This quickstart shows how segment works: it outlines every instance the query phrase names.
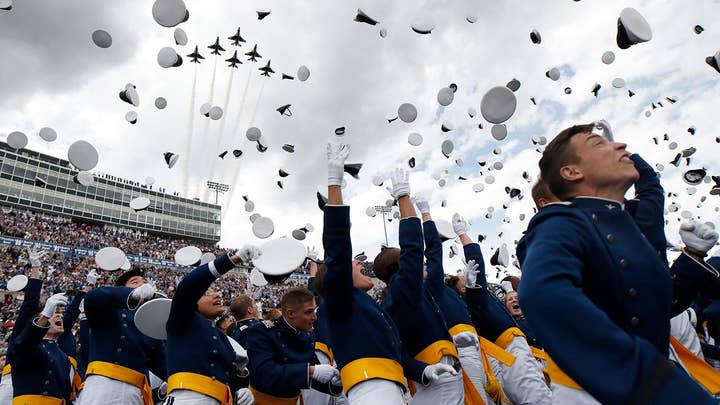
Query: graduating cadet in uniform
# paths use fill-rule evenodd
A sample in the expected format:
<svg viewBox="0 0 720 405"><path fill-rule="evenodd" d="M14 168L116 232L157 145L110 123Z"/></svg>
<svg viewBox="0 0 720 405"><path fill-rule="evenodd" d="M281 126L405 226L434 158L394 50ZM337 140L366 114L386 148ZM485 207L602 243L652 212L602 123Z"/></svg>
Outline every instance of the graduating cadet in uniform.
<svg viewBox="0 0 720 405"><path fill-rule="evenodd" d="M252 393L246 388L240 389L240 381L247 362L247 356L236 354L228 337L211 321L223 313L222 300L219 293L211 289L211 284L217 279L242 262L248 262L257 255L257 249L251 246L241 248L237 255L225 254L203 265L196 268L182 279L176 289L166 327L167 333L167 359L168 379L166 405L192 404L197 405L233 405L233 392L237 395L237 404L248 405L253 403Z"/></svg>
<svg viewBox="0 0 720 405"><path fill-rule="evenodd" d="M396 169L391 176L392 186L389 190L398 203L400 210L399 248L383 248L374 261L373 269L377 277L388 285L388 292L381 305L390 315L396 324L403 343L403 349L412 357L419 362L432 365L425 368L419 379L415 372L407 376L415 381L416 391L413 398L413 404L436 404L440 402L448 404L461 404L464 400L463 386L460 363L457 350L448 331L445 320L428 289L423 286L423 238L421 224L410 199L410 189L407 172L402 169Z"/></svg>
<svg viewBox="0 0 720 405"><path fill-rule="evenodd" d="M42 277L40 269L40 261L46 252L38 252L33 250L30 254L31 271L27 286L24 291L25 297L13 329L7 357L10 364L13 384L13 405L61 405L71 401L73 369L67 354L63 352L57 342L58 337L64 332L62 314L56 312L57 306L68 304L68 298L63 294L56 294L48 298L40 314L35 317L40 297L42 285Z"/></svg>
<svg viewBox="0 0 720 405"><path fill-rule="evenodd" d="M255 397L255 405L296 404L302 389L312 388L328 393L338 394L342 390L338 370L329 364L319 364L314 352L314 342L312 338L313 323L316 319L316 305L314 295L305 288L295 287L287 290L280 299L282 315L275 319L265 321L250 328L247 338L247 347L249 359L250 381L250 388Z"/></svg>
<svg viewBox="0 0 720 405"><path fill-rule="evenodd" d="M442 261L442 242L436 226L430 214L429 204L424 198L416 196L413 200L421 214L423 222L423 233L425 241L426 271L425 287L431 294L443 314L450 333L456 346L463 369L464 388L466 403L491 403L484 388L487 381L480 350L480 343L477 332L472 322L464 300L454 291L444 283L444 271Z"/></svg>
<svg viewBox="0 0 720 405"><path fill-rule="evenodd" d="M134 312L141 304L154 297L156 291L154 286L146 283L141 270L136 268L125 272L116 279L115 287L106 286L94 289L87 293L84 302L84 307L89 327L89 349L85 383L77 401L77 405L152 405L152 394L146 374L149 370L162 379L167 379L165 344L161 341L144 336L136 327L134 321Z"/></svg>
<svg viewBox="0 0 720 405"><path fill-rule="evenodd" d="M260 314L255 301L250 295L241 295L234 299L229 308L236 320L236 325L234 331L229 335L234 339L242 346L246 348L246 339L249 328L254 325L260 322Z"/></svg>
<svg viewBox="0 0 720 405"><path fill-rule="evenodd" d="M470 314L477 330L485 340L482 340L484 352L492 366L494 374L500 377L503 391L513 404L552 404L552 394L545 381L540 365L534 358L525 336L502 302L488 290L483 257L480 246L472 241L467 234L467 223L457 212L452 219L452 225L462 244L467 265L465 275L467 284L465 297ZM489 392L496 401L503 399L501 393L496 393L497 388L491 387Z"/></svg>
<svg viewBox="0 0 720 405"><path fill-rule="evenodd" d="M561 132L546 148L540 161L541 176L553 194L568 203L547 205L532 220L518 247L518 254L524 274L518 297L531 326L553 359L568 375L602 403L648 402L659 403L713 403L711 397L686 374L667 360L670 316L678 309L688 305L692 289L714 276L697 257L682 254L672 268L677 288L673 295L673 283L666 265L622 204L625 192L640 176L624 144L609 141L601 135L594 134L591 124L571 127ZM573 317L565 316L570 310Z"/></svg>
<svg viewBox="0 0 720 405"><path fill-rule="evenodd" d="M403 371L413 379L420 380L427 365L404 355L398 331L389 314L378 306L376 302L366 292L372 288L372 281L362 273L362 265L359 260L353 260L350 233L350 206L344 205L341 187L345 160L349 153L349 144L327 144L328 170L328 203L324 208L323 245L325 253L325 271L320 288L329 327L329 335L335 360L338 366L348 400L352 405L377 404L399 405L404 404L405 379ZM315 288L319 287L316 279Z"/></svg>

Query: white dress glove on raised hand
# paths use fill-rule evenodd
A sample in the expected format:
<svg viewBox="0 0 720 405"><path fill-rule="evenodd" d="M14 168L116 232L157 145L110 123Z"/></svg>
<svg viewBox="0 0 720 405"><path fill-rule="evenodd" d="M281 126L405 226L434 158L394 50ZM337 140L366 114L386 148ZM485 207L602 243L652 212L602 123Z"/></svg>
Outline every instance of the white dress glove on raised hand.
<svg viewBox="0 0 720 405"><path fill-rule="evenodd" d="M457 236L460 236L467 233L468 224L466 220L461 216L457 213L455 213L452 218L452 223L453 229Z"/></svg>
<svg viewBox="0 0 720 405"><path fill-rule="evenodd" d="M51 318L54 314L58 305L67 305L68 301L68 297L63 293L59 293L52 296L48 298L42 311L40 314L46 318Z"/></svg>
<svg viewBox="0 0 720 405"><path fill-rule="evenodd" d="M466 332L461 332L454 336L453 337L453 341L456 346L460 348L480 345L476 335L470 332L464 331Z"/></svg>
<svg viewBox="0 0 720 405"><path fill-rule="evenodd" d="M466 286L470 288L476 287L477 276L479 265L480 264L476 264L475 260L469 260L465 266L464 273L466 280Z"/></svg>
<svg viewBox="0 0 720 405"><path fill-rule="evenodd" d="M423 377L427 380L428 384L435 382L439 379L442 374L448 373L452 375L457 375L457 371L449 365L441 363L437 363L435 364L429 365L424 369L423 373Z"/></svg>
<svg viewBox="0 0 720 405"><path fill-rule="evenodd" d="M514 290L511 282L506 280L501 282L501 286L506 293L508 293Z"/></svg>
<svg viewBox="0 0 720 405"><path fill-rule="evenodd" d="M254 397L251 391L247 388L242 388L237 391L236 392L236 397L237 399L236 404L239 405L252 405L254 402Z"/></svg>
<svg viewBox="0 0 720 405"><path fill-rule="evenodd" d="M392 187L387 187L387 189L390 193L395 199L399 199L401 197L410 195L410 191L409 180L407 171L401 168L397 168L391 172L390 176L392 184Z"/></svg>
<svg viewBox="0 0 720 405"><path fill-rule="evenodd" d="M416 194L416 195L412 197L412 202L414 203L418 210L421 214L425 214L429 213L430 207L429 209L429 204L427 200L424 195L420 194Z"/></svg>
<svg viewBox="0 0 720 405"><path fill-rule="evenodd" d="M316 262L318 261L318 257L319 253L315 246L310 246L306 248L307 252L306 258L310 260Z"/></svg>
<svg viewBox="0 0 720 405"><path fill-rule="evenodd" d="M236 254L240 258L243 263L248 263L254 259L258 258L261 254L260 250L257 246L247 244L238 250Z"/></svg>
<svg viewBox="0 0 720 405"><path fill-rule="evenodd" d="M317 365L314 365L314 370L311 378L321 383L327 383L331 381L335 375L339 376L339 371L334 367L328 364L321 364Z"/></svg>
<svg viewBox="0 0 720 405"><path fill-rule="evenodd" d="M718 233L707 224L692 220L694 221L685 222L681 224L679 232L681 238L685 246L705 254L714 246L718 239Z"/></svg>
<svg viewBox="0 0 720 405"><path fill-rule="evenodd" d="M152 284L146 283L136 288L131 292L129 297L135 301L144 302L152 298L156 292L156 288Z"/></svg>
<svg viewBox="0 0 720 405"><path fill-rule="evenodd" d="M46 251L40 251L34 248L29 252L29 262L32 267L40 267L42 263L41 262L42 259L46 256L48 252Z"/></svg>
<svg viewBox="0 0 720 405"><path fill-rule="evenodd" d="M96 284L99 277L99 275L94 268L87 274L86 279L86 283L89 285L94 285Z"/></svg>
<svg viewBox="0 0 720 405"><path fill-rule="evenodd" d="M344 164L350 152L350 146L346 144L327 143L328 174L328 186L341 186L344 172Z"/></svg>

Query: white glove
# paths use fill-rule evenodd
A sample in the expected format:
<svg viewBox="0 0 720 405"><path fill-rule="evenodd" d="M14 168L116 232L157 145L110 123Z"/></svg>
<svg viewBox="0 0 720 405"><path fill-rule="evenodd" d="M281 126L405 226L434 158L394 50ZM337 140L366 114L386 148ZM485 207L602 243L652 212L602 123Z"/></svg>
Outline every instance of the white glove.
<svg viewBox="0 0 720 405"><path fill-rule="evenodd" d="M456 235L460 236L467 233L468 224L466 220L461 216L457 213L455 213L452 218L452 223L453 229L456 234Z"/></svg>
<svg viewBox="0 0 720 405"><path fill-rule="evenodd" d="M94 285L96 284L99 277L99 274L94 270L96 269L92 269L87 275L86 278L86 283L89 285Z"/></svg>
<svg viewBox="0 0 720 405"><path fill-rule="evenodd" d="M453 341L458 348L461 348L480 345L476 335L470 332L465 331L453 336Z"/></svg>
<svg viewBox="0 0 720 405"><path fill-rule="evenodd" d="M240 258L243 263L248 263L252 260L258 258L261 254L260 250L257 246L247 244L245 245L237 251L236 255Z"/></svg>
<svg viewBox="0 0 720 405"><path fill-rule="evenodd" d="M410 195L410 189L408 177L408 172L401 168L396 168L390 175L392 186L386 188L395 199L399 199L401 197Z"/></svg>
<svg viewBox="0 0 720 405"><path fill-rule="evenodd" d="M47 300L41 314L43 316L46 318L51 318L54 314L58 305L67 305L68 301L68 297L62 293L58 293L60 294L55 294L49 298Z"/></svg>
<svg viewBox="0 0 720 405"><path fill-rule="evenodd" d="M317 262L319 253L315 246L310 247L310 246L306 248L307 252L307 253L306 257L310 260L316 262Z"/></svg>
<svg viewBox="0 0 720 405"><path fill-rule="evenodd" d="M331 380L330 379L330 384L337 386L338 386L342 385L342 381L339 374L335 375L334 374Z"/></svg>
<svg viewBox="0 0 720 405"><path fill-rule="evenodd" d="M476 264L475 260L471 260L466 263L464 271L465 276L466 280L466 286L472 288L476 286L477 276L479 265L480 264Z"/></svg>
<svg viewBox="0 0 720 405"><path fill-rule="evenodd" d="M252 405L254 402L254 397L251 391L247 388L242 388L237 391L236 392L237 401L236 402L237 405Z"/></svg>
<svg viewBox="0 0 720 405"><path fill-rule="evenodd" d="M718 233L713 230L709 225L693 220L681 224L679 232L682 240L685 246L702 253L705 254L714 246L718 239Z"/></svg>
<svg viewBox="0 0 720 405"><path fill-rule="evenodd" d="M344 164L350 152L350 146L346 144L327 143L328 174L328 186L341 186L344 172Z"/></svg>
<svg viewBox="0 0 720 405"><path fill-rule="evenodd" d="M312 376L313 379L321 383L327 383L331 381L335 375L339 376L339 371L334 367L328 364L320 364L318 365L314 365L314 370Z"/></svg>
<svg viewBox="0 0 720 405"><path fill-rule="evenodd" d="M442 374L449 373L452 375L457 375L457 371L449 365L444 364L440 363L429 365L425 368L423 372L423 376L428 382L428 384L435 382L439 379Z"/></svg>
<svg viewBox="0 0 720 405"><path fill-rule="evenodd" d="M31 267L40 267L42 263L41 262L42 259L46 256L48 252L46 251L40 251L35 248L33 248L29 253L29 261L31 265Z"/></svg>
<svg viewBox="0 0 720 405"><path fill-rule="evenodd" d="M429 213L429 204L427 200L424 195L420 194L416 194L413 198L412 196L412 201L416 206L418 210L421 214L424 214Z"/></svg>
<svg viewBox="0 0 720 405"><path fill-rule="evenodd" d="M130 294L130 298L136 301L143 302L153 298L153 297L156 292L156 288L152 284L146 283L134 289Z"/></svg>
<svg viewBox="0 0 720 405"><path fill-rule="evenodd" d="M162 383L158 388L158 395L160 399L164 399L164 398L167 394L167 382L162 382Z"/></svg>
<svg viewBox="0 0 720 405"><path fill-rule="evenodd" d="M501 286L506 293L508 293L514 290L511 282L506 280L506 281L501 282Z"/></svg>

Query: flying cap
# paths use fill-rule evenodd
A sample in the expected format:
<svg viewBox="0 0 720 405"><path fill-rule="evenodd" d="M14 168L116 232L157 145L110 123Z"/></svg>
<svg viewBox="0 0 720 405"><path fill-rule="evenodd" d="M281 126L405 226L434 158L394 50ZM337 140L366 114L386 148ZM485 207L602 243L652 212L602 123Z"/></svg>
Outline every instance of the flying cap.
<svg viewBox="0 0 720 405"><path fill-rule="evenodd" d="M200 259L200 264L198 265L203 265L215 260L216 257L215 256L212 252L205 252L207 253L203 253Z"/></svg>
<svg viewBox="0 0 720 405"><path fill-rule="evenodd" d="M202 251L198 248L194 246L185 246L175 252L174 259L177 264L187 266L193 266L198 264L202 256Z"/></svg>
<svg viewBox="0 0 720 405"><path fill-rule="evenodd" d="M506 125L502 124L497 124L492 126L491 130L491 134L494 139L499 141L504 140L507 136L507 130Z"/></svg>
<svg viewBox="0 0 720 405"><path fill-rule="evenodd" d="M213 120L217 120L221 119L223 115L223 111L221 107L217 106L213 106L209 111L209 117Z"/></svg>
<svg viewBox="0 0 720 405"><path fill-rule="evenodd" d="M453 142L450 140L444 140L441 146L441 150L443 154L446 158L449 158L450 154L453 152L454 146Z"/></svg>
<svg viewBox="0 0 720 405"><path fill-rule="evenodd" d="M288 153L293 153L295 152L295 148L294 145L288 144L284 144L282 147L283 150Z"/></svg>
<svg viewBox="0 0 720 405"><path fill-rule="evenodd" d="M485 120L494 124L500 124L506 121L514 114L517 104L517 100L513 92L505 86L497 86L490 89L483 97L481 101L481 113Z"/></svg>
<svg viewBox="0 0 720 405"><path fill-rule="evenodd" d="M443 106L447 106L451 104L453 102L454 96L454 92L451 88L447 87L440 89L437 95L437 100L439 104Z"/></svg>
<svg viewBox="0 0 720 405"><path fill-rule="evenodd" d="M652 30L645 18L634 8L624 8L621 13L617 23L617 32L616 41L619 48L626 49L633 45L652 40Z"/></svg>
<svg viewBox="0 0 720 405"><path fill-rule="evenodd" d="M303 65L298 68L297 75L298 79L302 82L303 82L309 79L310 73L309 69L304 65Z"/></svg>
<svg viewBox="0 0 720 405"><path fill-rule="evenodd" d="M134 199L130 201L129 206L136 212L142 211L146 209L150 206L150 200L146 197L141 196L141 197L134 198Z"/></svg>
<svg viewBox="0 0 720 405"><path fill-rule="evenodd" d="M28 143L28 137L23 133L18 131L14 131L9 134L7 138L7 142L10 147L17 150L24 148Z"/></svg>
<svg viewBox="0 0 720 405"><path fill-rule="evenodd" d="M276 111L282 116L292 116L292 111L290 110L291 104L286 104L277 108Z"/></svg>
<svg viewBox="0 0 720 405"><path fill-rule="evenodd" d="M265 8L261 8L263 9L257 9L256 11L258 18L258 20L262 20L271 14L271 9Z"/></svg>
<svg viewBox="0 0 720 405"><path fill-rule="evenodd" d="M358 8L357 13L354 19L354 21L364 23L371 25L377 25L379 21L376 20L370 17L362 10Z"/></svg>
<svg viewBox="0 0 720 405"><path fill-rule="evenodd" d="M442 124L441 125L441 131L444 132L449 132L453 130L454 129L454 125L448 120L444 120Z"/></svg>
<svg viewBox="0 0 720 405"><path fill-rule="evenodd" d="M612 80L612 83L613 87L618 88L622 88L625 86L625 82L624 79L620 78L616 78Z"/></svg>
<svg viewBox="0 0 720 405"><path fill-rule="evenodd" d="M130 111L125 114L125 119L128 123L133 124L133 125L137 123L138 117L138 116L137 112L133 111Z"/></svg>
<svg viewBox="0 0 720 405"><path fill-rule="evenodd" d="M94 44L100 48L109 48L112 44L112 37L107 31L103 30L97 30L92 33L91 37Z"/></svg>
<svg viewBox="0 0 720 405"><path fill-rule="evenodd" d="M260 130L256 127L250 127L246 132L246 136L248 140L253 142L257 141L261 138L262 134Z"/></svg>
<svg viewBox="0 0 720 405"><path fill-rule="evenodd" d="M139 106L139 96L137 92L136 87L131 83L127 83L123 91L119 92L119 98L123 101L136 107Z"/></svg>
<svg viewBox="0 0 720 405"><path fill-rule="evenodd" d="M285 238L280 238L265 243L260 247L261 255L253 261L254 266L265 275L268 282L272 282L267 276L282 276L290 274L301 265L305 260L307 252L303 244L293 239Z"/></svg>
<svg viewBox="0 0 720 405"><path fill-rule="evenodd" d="M414 20L411 26L412 30L419 34L425 35L430 34L435 27L435 24L431 21L427 19L421 18L417 18L419 19Z"/></svg>
<svg viewBox="0 0 720 405"><path fill-rule="evenodd" d="M187 45L188 41L187 35L183 29L178 27L174 30L174 34L173 35L176 45L184 46Z"/></svg>
<svg viewBox="0 0 720 405"><path fill-rule="evenodd" d="M560 70L556 67L554 67L552 68L546 72L545 76L551 79L551 80L556 81L560 78Z"/></svg>
<svg viewBox="0 0 720 405"><path fill-rule="evenodd" d="M157 97L154 103L156 107L157 108L161 110L167 107L167 102L165 98L161 97Z"/></svg>
<svg viewBox="0 0 720 405"><path fill-rule="evenodd" d="M171 152L166 152L163 154L165 162L168 166L168 168L172 168L177 162L178 158L179 160L179 155L175 154Z"/></svg>
<svg viewBox="0 0 720 405"><path fill-rule="evenodd" d="M68 159L73 166L82 171L88 171L93 169L97 165L99 158L97 151L89 142L83 140L79 140L70 145L68 152Z"/></svg>
<svg viewBox="0 0 720 405"><path fill-rule="evenodd" d="M178 67L182 65L183 61L182 57L171 47L162 47L158 53L157 57L157 61L159 65L163 68Z"/></svg>
<svg viewBox="0 0 720 405"><path fill-rule="evenodd" d="M512 91L515 92L521 87L521 83L518 79L514 78L506 84L506 87Z"/></svg>
<svg viewBox="0 0 720 405"><path fill-rule="evenodd" d="M166 298L156 298L143 303L135 312L134 319L134 323L137 329L145 335L153 339L166 340L167 338L166 324L171 310L172 299Z"/></svg>
<svg viewBox="0 0 720 405"><path fill-rule="evenodd" d="M268 284L268 283L264 276L257 268L253 268L250 273L250 280L253 285L257 287L262 287Z"/></svg>
<svg viewBox="0 0 720 405"><path fill-rule="evenodd" d="M91 172L85 171L79 171L73 178L73 180L77 183L82 185L86 187L92 186L94 183L94 177Z"/></svg>
<svg viewBox="0 0 720 405"><path fill-rule="evenodd" d="M541 36L538 30L534 29L533 29L530 34L530 38L533 44L540 44L542 40Z"/></svg>
<svg viewBox="0 0 720 405"><path fill-rule="evenodd" d="M371 217L375 217L377 213L377 212L374 206L369 206L371 207L367 207L365 212L367 216Z"/></svg>
<svg viewBox="0 0 720 405"><path fill-rule="evenodd" d="M423 138L421 134L415 132L408 134L408 143L413 146L419 146L423 143Z"/></svg>
<svg viewBox="0 0 720 405"><path fill-rule="evenodd" d="M715 69L719 74L720 72L720 50L712 56L708 56L706 59L706 63Z"/></svg>
<svg viewBox="0 0 720 405"><path fill-rule="evenodd" d="M707 175L706 169L692 169L687 171L683 175L683 179L687 184L692 185L696 185L700 184Z"/></svg>
<svg viewBox="0 0 720 405"><path fill-rule="evenodd" d="M440 236L443 241L453 239L455 239L457 235L455 234L454 229L451 223L444 219L436 219L435 222L438 232Z"/></svg>
<svg viewBox="0 0 720 405"><path fill-rule="evenodd" d="M615 59L615 55L614 52L610 51L605 51L607 52L604 52L601 58L602 62L607 65L611 64L613 63Z"/></svg>
<svg viewBox="0 0 720 405"><path fill-rule="evenodd" d="M97 252L95 256L95 261L98 267L104 270L109 271L115 271L121 268L125 262L127 258L123 251L117 248L113 247L104 247Z"/></svg>
<svg viewBox="0 0 720 405"><path fill-rule="evenodd" d="M154 19L159 25L170 28L188 20L189 16L189 13L183 0L156 0L152 7L152 14Z"/></svg>
<svg viewBox="0 0 720 405"><path fill-rule="evenodd" d="M397 114L401 121L408 123L412 123L417 117L417 109L413 104L409 103L404 103L399 106Z"/></svg>
<svg viewBox="0 0 720 405"><path fill-rule="evenodd" d="M6 290L15 292L20 291L24 289L28 283L28 277L22 274L18 274L13 277L7 281Z"/></svg>
<svg viewBox="0 0 720 405"><path fill-rule="evenodd" d="M255 236L261 239L265 239L271 236L274 232L274 225L273 221L269 218L261 216L254 221L252 226L252 230Z"/></svg>

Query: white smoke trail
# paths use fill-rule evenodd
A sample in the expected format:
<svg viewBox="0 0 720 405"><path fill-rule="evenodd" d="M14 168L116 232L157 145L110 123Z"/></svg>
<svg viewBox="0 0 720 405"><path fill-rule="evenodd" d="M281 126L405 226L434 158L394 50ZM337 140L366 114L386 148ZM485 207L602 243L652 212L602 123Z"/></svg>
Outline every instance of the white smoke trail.
<svg viewBox="0 0 720 405"><path fill-rule="evenodd" d="M198 67L196 64L194 74L190 102L188 120L188 125L185 144L184 156L180 156L184 161L182 167L182 174L181 181L184 197L188 197L189 190L188 177L191 157L194 120L195 113L194 109L196 93L197 75Z"/></svg>

